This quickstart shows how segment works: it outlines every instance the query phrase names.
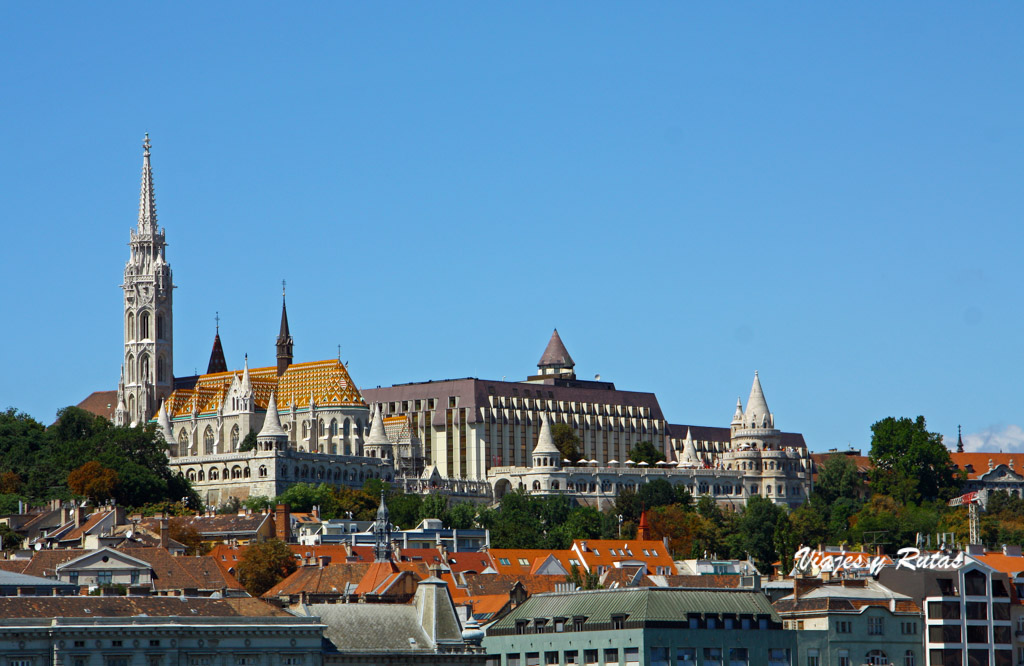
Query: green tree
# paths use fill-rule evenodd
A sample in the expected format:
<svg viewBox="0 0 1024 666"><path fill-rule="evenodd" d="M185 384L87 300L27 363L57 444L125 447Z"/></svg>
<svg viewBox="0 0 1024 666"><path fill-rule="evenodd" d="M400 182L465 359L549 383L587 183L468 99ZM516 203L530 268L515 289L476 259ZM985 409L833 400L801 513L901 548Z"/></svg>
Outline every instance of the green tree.
<svg viewBox="0 0 1024 666"><path fill-rule="evenodd" d="M16 532L7 524L0 524L0 543L3 551L11 551L20 549L22 545L24 538Z"/></svg>
<svg viewBox="0 0 1024 666"><path fill-rule="evenodd" d="M237 568L239 581L252 596L259 597L297 569L296 559L286 544L278 539L270 539L250 545L246 550Z"/></svg>
<svg viewBox="0 0 1024 666"><path fill-rule="evenodd" d="M266 509L272 508L272 500L268 496L262 495L251 496L242 503L244 507L254 512L260 512Z"/></svg>
<svg viewBox="0 0 1024 666"><path fill-rule="evenodd" d="M335 517L337 513L337 500L333 488L324 483L314 485L302 482L291 486L274 500L274 504L286 504L293 512L310 512L314 506L320 506L321 517Z"/></svg>
<svg viewBox="0 0 1024 666"><path fill-rule="evenodd" d="M571 464L576 464L582 456L579 450L580 445L580 441L574 430L570 425L563 423L557 423L551 426L551 433L555 445L559 450L563 459L569 460Z"/></svg>
<svg viewBox="0 0 1024 666"><path fill-rule="evenodd" d="M247 452L255 449L257 445L257 433L251 429L248 434L244 437L239 446L239 452Z"/></svg>
<svg viewBox="0 0 1024 666"><path fill-rule="evenodd" d="M777 558L776 530L780 523L780 517L785 517L786 510L760 495L752 495L747 501L737 522L735 535L739 537L738 542L740 552L733 555L749 554L754 560L759 570L768 572L772 570L772 564Z"/></svg>
<svg viewBox="0 0 1024 666"><path fill-rule="evenodd" d="M656 448L651 441L641 441L631 450L629 456L631 460L637 463L644 462L653 465L658 462L666 460L663 453Z"/></svg>
<svg viewBox="0 0 1024 666"><path fill-rule="evenodd" d="M476 520L477 510L474 504L467 502L461 502L453 505L445 512L443 520L445 525L450 528L457 529L470 529L474 527Z"/></svg>
<svg viewBox="0 0 1024 666"><path fill-rule="evenodd" d="M391 522L403 529L412 529L419 523L422 509L423 498L416 494L394 493L386 499L389 510Z"/></svg>
<svg viewBox="0 0 1024 666"><path fill-rule="evenodd" d="M222 515L230 515L237 514L243 505L240 499L235 496L231 496L217 508L217 514Z"/></svg>
<svg viewBox="0 0 1024 666"><path fill-rule="evenodd" d="M601 588L599 574L592 570L581 570L578 565L573 564L568 575L566 577L566 582L573 584L576 589L585 590L592 590Z"/></svg>
<svg viewBox="0 0 1024 666"><path fill-rule="evenodd" d="M962 480L951 460L949 452L943 444L941 435L927 431L924 417L919 415L916 419L888 417L872 425L872 441L870 457L874 467L871 474L871 488L874 493L891 496L903 504L939 499L945 500L958 494Z"/></svg>
<svg viewBox="0 0 1024 666"><path fill-rule="evenodd" d="M662 506L666 506L675 503L677 499L676 489L672 486L670 482L664 479L656 479L647 483L639 485L637 492L637 498L643 509L649 509Z"/></svg>
<svg viewBox="0 0 1024 666"><path fill-rule="evenodd" d="M864 483L855 463L850 456L839 454L831 454L818 468L818 475L813 492L818 495L825 505L830 505L838 499L843 498L856 500L864 495Z"/></svg>
<svg viewBox="0 0 1024 666"><path fill-rule="evenodd" d="M449 500L447 496L438 494L432 494L424 497L420 511L420 517L423 519L443 519L447 510Z"/></svg>

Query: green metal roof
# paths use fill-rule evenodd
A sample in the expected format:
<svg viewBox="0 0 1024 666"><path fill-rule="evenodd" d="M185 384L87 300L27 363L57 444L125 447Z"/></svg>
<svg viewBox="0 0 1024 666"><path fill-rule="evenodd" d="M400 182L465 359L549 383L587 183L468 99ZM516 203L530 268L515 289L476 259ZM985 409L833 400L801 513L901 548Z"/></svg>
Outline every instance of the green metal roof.
<svg viewBox="0 0 1024 666"><path fill-rule="evenodd" d="M492 626L495 630L514 628L517 619L585 616L588 622L610 622L612 615L627 614L629 622L684 621L690 613L704 614L755 615L770 616L773 621L781 621L768 599L761 592L729 590L706 590L659 588L628 588L619 589L540 594L534 595Z"/></svg>

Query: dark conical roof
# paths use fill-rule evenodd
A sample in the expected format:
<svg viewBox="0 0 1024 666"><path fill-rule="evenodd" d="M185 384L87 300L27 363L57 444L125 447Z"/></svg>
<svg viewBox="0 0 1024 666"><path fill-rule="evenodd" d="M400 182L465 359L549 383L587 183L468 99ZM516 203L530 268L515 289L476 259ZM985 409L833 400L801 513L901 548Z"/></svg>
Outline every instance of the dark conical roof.
<svg viewBox="0 0 1024 666"><path fill-rule="evenodd" d="M550 366L559 366L574 367L574 362L565 347L556 328L553 333L541 358L538 364L539 367Z"/></svg>
<svg viewBox="0 0 1024 666"><path fill-rule="evenodd" d="M218 331L215 337L211 354L208 365L207 373L227 372L227 367L225 357Z"/></svg>
<svg viewBox="0 0 1024 666"><path fill-rule="evenodd" d="M280 328L278 339L279 344L286 342L291 338L290 334L285 300L283 298L282 303L282 312Z"/></svg>

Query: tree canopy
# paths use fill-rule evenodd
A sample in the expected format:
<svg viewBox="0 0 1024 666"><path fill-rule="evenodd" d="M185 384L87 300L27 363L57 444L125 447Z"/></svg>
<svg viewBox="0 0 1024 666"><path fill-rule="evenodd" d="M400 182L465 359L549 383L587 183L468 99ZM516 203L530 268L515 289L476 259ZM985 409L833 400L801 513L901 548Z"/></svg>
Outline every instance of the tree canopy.
<svg viewBox="0 0 1024 666"><path fill-rule="evenodd" d="M948 499L956 495L961 485L961 479L939 434L927 431L925 417L919 415L916 419L888 417L871 425L872 437L870 456L874 468L871 474L871 488L874 493L891 496L903 504Z"/></svg>
<svg viewBox="0 0 1024 666"><path fill-rule="evenodd" d="M238 580L252 596L259 597L297 569L297 563L294 555L285 543L277 539L269 539L251 545L247 548L238 565Z"/></svg>

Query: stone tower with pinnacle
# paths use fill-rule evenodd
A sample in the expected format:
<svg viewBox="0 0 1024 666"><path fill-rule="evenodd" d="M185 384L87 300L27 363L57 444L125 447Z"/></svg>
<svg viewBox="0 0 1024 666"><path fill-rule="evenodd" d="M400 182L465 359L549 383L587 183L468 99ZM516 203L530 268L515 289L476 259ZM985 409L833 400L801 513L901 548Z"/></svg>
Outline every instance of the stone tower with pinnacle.
<svg viewBox="0 0 1024 666"><path fill-rule="evenodd" d="M173 391L173 358L172 271L166 260L165 230L158 227L150 155L151 144L147 133L143 146L144 151L138 221L137 228L130 232L130 255L124 271L123 293L124 303L124 344L122 380L119 386L115 422L119 425L145 424L156 413L162 402Z"/></svg>

